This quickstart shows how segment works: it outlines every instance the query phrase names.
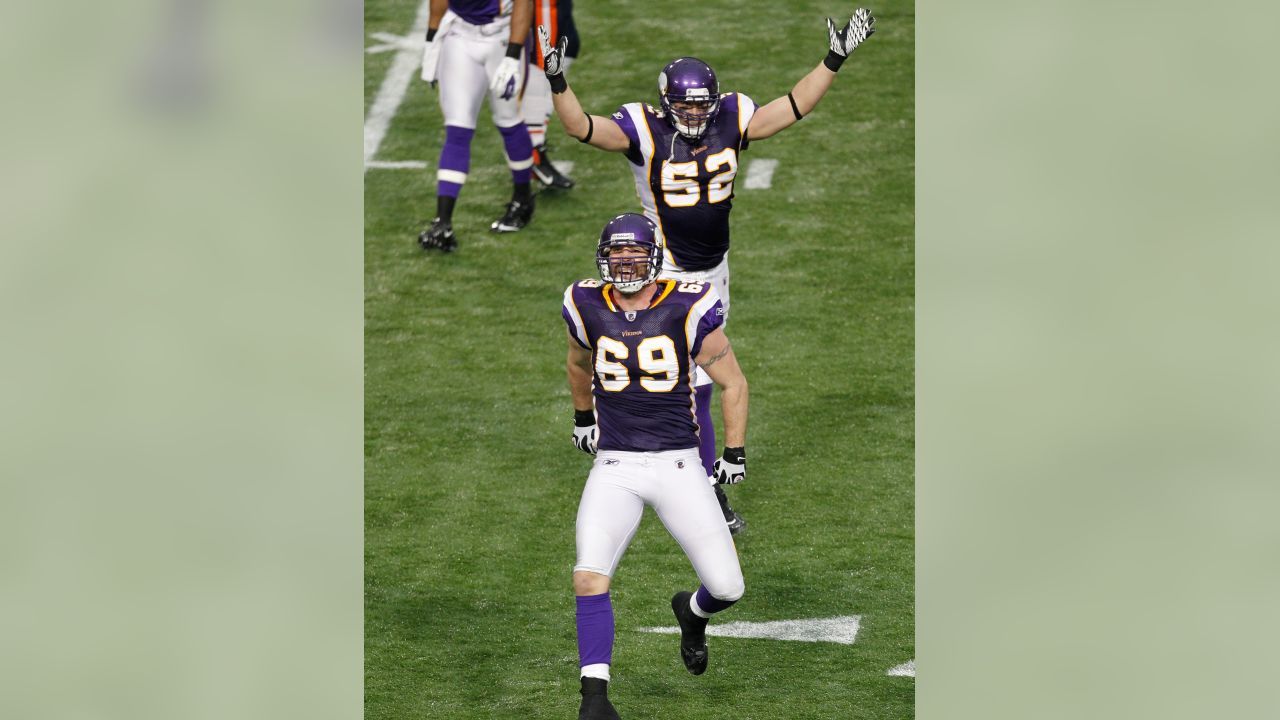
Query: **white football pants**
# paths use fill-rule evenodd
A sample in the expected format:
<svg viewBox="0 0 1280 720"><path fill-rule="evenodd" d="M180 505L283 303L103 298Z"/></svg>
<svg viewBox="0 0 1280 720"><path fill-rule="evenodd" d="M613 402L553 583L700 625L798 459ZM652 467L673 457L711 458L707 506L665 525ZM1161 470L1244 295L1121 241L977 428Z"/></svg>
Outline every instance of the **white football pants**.
<svg viewBox="0 0 1280 720"><path fill-rule="evenodd" d="M458 18L452 24L442 42L438 70L439 100L445 125L474 129L483 98L488 95L492 119L496 126L505 128L522 123L519 92L505 100L489 90L491 78L505 54L510 28L509 18L504 18L483 26L472 25ZM523 76L517 78L516 87L521 88L523 80ZM525 63L521 60L520 65L524 73Z"/></svg>
<svg viewBox="0 0 1280 720"><path fill-rule="evenodd" d="M602 451L598 453L582 494L576 521L577 560L574 570L585 570L612 577L623 554L638 528L645 505L650 506L689 559L700 581L715 598L737 601L744 593L744 582L735 547L714 492L707 479L696 447L685 450L650 452Z"/></svg>

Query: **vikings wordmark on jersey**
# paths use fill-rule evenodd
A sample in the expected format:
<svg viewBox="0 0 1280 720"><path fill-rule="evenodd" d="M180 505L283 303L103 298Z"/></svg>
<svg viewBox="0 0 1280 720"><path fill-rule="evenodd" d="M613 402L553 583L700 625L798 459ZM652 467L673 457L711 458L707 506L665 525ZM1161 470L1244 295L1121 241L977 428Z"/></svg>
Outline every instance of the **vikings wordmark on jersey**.
<svg viewBox="0 0 1280 720"><path fill-rule="evenodd" d="M713 287L707 284L660 280L650 307L624 313L610 298L611 285L590 278L569 286L565 293L562 315L574 340L592 353L593 387L599 432L599 450L656 451L696 448L699 443L692 382L693 358L699 353L703 340L723 323L723 307Z"/></svg>

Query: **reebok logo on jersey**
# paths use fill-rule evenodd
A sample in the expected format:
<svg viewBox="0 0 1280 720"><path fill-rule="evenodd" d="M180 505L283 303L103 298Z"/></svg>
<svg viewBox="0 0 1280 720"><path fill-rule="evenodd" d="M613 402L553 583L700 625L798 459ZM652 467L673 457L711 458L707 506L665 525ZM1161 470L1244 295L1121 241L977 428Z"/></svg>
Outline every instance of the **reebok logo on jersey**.
<svg viewBox="0 0 1280 720"><path fill-rule="evenodd" d="M707 150L709 148L706 146L701 146L691 151L691 156L696 156L701 153Z"/></svg>
<svg viewBox="0 0 1280 720"><path fill-rule="evenodd" d="M617 465L619 461L616 459L605 459L604 462L605 465Z"/></svg>

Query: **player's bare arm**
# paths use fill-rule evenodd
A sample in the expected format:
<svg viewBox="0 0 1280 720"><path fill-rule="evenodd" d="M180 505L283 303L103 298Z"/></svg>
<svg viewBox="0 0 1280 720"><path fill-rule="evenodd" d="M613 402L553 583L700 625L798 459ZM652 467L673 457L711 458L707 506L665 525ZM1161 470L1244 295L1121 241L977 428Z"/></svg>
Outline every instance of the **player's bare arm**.
<svg viewBox="0 0 1280 720"><path fill-rule="evenodd" d="M747 134L750 141L767 138L794 124L812 111L830 88L841 65L853 51L857 47L875 32L875 19L867 9L858 8L843 29L837 30L833 22L828 18L829 53L827 57L797 83L789 93L770 102L757 110L748 127Z"/></svg>
<svg viewBox="0 0 1280 720"><path fill-rule="evenodd" d="M572 336L568 334L568 350L566 366L572 400L575 411L591 411L593 407L591 380L592 375L591 358L591 352L580 345Z"/></svg>
<svg viewBox="0 0 1280 720"><path fill-rule="evenodd" d="M567 37L561 37L557 45L552 48L546 28L539 25L538 30L540 47L544 57L545 72L552 89L552 97L554 108L567 134L578 140L607 151L620 152L626 151L630 144L625 134L611 118L596 116L589 116L584 110L564 77L562 61L567 43Z"/></svg>
<svg viewBox="0 0 1280 720"><path fill-rule="evenodd" d="M717 328L707 336L694 360L712 379L721 390L721 400L725 431L723 443L727 447L742 447L745 443L748 409L748 388L747 381L732 350L732 346L722 328Z"/></svg>
<svg viewBox="0 0 1280 720"><path fill-rule="evenodd" d="M522 48L531 28L533 13L533 0L517 0L512 8L512 15L509 39L509 45L515 44Z"/></svg>
<svg viewBox="0 0 1280 720"><path fill-rule="evenodd" d="M429 36L434 34L433 31L439 28L442 19L448 8L448 0L430 0L429 20L428 25ZM428 42L434 39L429 38Z"/></svg>

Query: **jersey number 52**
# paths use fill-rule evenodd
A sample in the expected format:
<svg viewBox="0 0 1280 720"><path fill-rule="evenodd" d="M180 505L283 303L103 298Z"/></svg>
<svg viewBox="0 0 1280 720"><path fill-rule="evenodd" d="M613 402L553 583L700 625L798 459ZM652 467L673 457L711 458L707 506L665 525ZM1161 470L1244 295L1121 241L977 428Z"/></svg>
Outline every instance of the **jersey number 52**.
<svg viewBox="0 0 1280 720"><path fill-rule="evenodd" d="M661 184L664 202L672 208L690 207L698 203L701 198L702 189L698 181L699 170L697 161L675 162L664 160L661 167ZM714 173L707 182L707 199L709 203L717 203L725 200L732 195L732 186L738 167L736 151L732 148L726 148L721 151L707 156L704 162L707 173ZM715 172L726 165L727 169L719 173Z"/></svg>

